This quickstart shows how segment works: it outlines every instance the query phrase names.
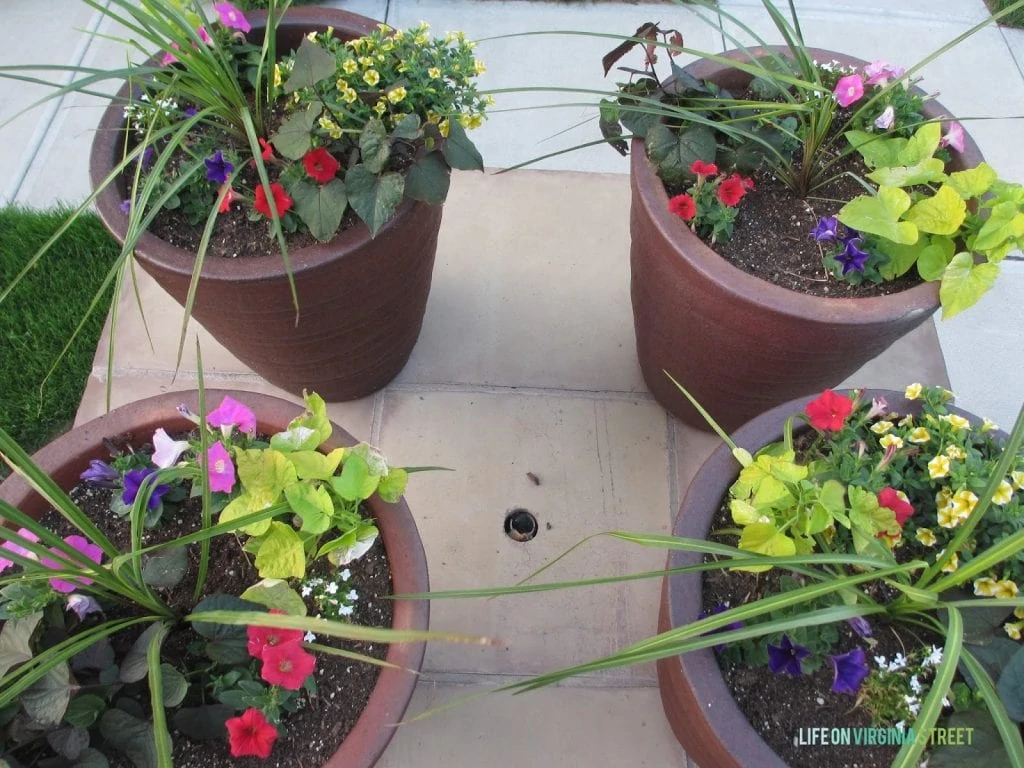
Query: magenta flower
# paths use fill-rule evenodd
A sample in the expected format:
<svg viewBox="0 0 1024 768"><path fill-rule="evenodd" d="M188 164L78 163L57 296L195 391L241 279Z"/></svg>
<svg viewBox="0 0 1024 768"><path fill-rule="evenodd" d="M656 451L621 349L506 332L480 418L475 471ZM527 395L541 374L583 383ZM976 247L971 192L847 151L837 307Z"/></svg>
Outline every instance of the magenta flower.
<svg viewBox="0 0 1024 768"><path fill-rule="evenodd" d="M95 563L100 563L102 556L102 549L81 536L77 535L72 535L64 538L64 542ZM86 577L80 577L71 582L58 578L50 578L50 583L54 590L63 593L74 592L78 587L92 584L93 580ZM41 558L40 563L48 568L60 569L66 567L48 558ZM76 564L84 568L84 559L79 559ZM50 550L57 554L63 554L55 548ZM72 562L76 562L75 558L66 555Z"/></svg>
<svg viewBox="0 0 1024 768"><path fill-rule="evenodd" d="M798 676L802 675L801 661L810 655L810 649L800 645L794 645L788 635L783 635L779 646L767 645L767 649L769 657L769 669L776 674L784 672L792 676Z"/></svg>
<svg viewBox="0 0 1024 768"><path fill-rule="evenodd" d="M175 63L179 60L177 58L172 52L167 52L161 60L161 64L164 66ZM176 43L172 43L171 47L177 50L180 50L180 46Z"/></svg>
<svg viewBox="0 0 1024 768"><path fill-rule="evenodd" d="M894 107L889 104L874 122L874 126L882 130L888 130L893 124L895 117Z"/></svg>
<svg viewBox="0 0 1024 768"><path fill-rule="evenodd" d="M200 38L204 43L208 45L212 44L212 40L208 32L205 27L201 26L197 28L197 32Z"/></svg>
<svg viewBox="0 0 1024 768"><path fill-rule="evenodd" d="M209 447L207 454L207 469L209 477L211 491L230 493L235 483L235 470L230 455L221 442L218 441Z"/></svg>
<svg viewBox="0 0 1024 768"><path fill-rule="evenodd" d="M877 85L884 87L890 78L897 79L901 77L905 74L906 70L900 67L895 67L883 60L877 60L865 66L863 70L863 74L866 79L866 84L873 86Z"/></svg>
<svg viewBox="0 0 1024 768"><path fill-rule="evenodd" d="M831 691L838 693L856 694L862 680L870 673L865 660L864 651L860 648L856 648L848 653L836 656L829 656L835 671L834 681Z"/></svg>
<svg viewBox="0 0 1024 768"><path fill-rule="evenodd" d="M854 74L841 78L838 82L834 91L835 97L839 105L845 108L859 100L864 94L864 83L860 74Z"/></svg>
<svg viewBox="0 0 1024 768"><path fill-rule="evenodd" d="M25 548L11 540L6 540L0 547L0 551L6 550L22 557L35 558L35 555ZM22 528L16 533L23 538L34 542L38 542L38 537L28 529ZM13 565L13 561L0 555L0 574Z"/></svg>
<svg viewBox="0 0 1024 768"><path fill-rule="evenodd" d="M251 29L251 25L239 9L229 3L218 3L213 5L219 16L220 23L227 27L237 29L247 34Z"/></svg>
<svg viewBox="0 0 1024 768"><path fill-rule="evenodd" d="M960 153L964 152L965 146L965 134L962 125L958 122L952 121L947 124L947 130L940 140L940 147L951 147Z"/></svg>
<svg viewBox="0 0 1024 768"><path fill-rule="evenodd" d="M256 427L256 420L254 412L243 404L235 400L229 396L225 396L220 405L213 411L207 413L207 423L212 427L220 427L225 436L229 436L232 428L236 426L243 432L251 434L255 433Z"/></svg>

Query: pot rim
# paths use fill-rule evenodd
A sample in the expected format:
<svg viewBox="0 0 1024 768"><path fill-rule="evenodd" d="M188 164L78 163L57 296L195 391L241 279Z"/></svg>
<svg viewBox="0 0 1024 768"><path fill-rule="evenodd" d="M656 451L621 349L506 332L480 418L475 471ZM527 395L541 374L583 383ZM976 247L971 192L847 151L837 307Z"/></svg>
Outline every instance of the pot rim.
<svg viewBox="0 0 1024 768"><path fill-rule="evenodd" d="M33 455L33 460L63 488L69 488L78 482L78 475L93 458L110 458L102 443L102 438L127 432L148 435L157 428L188 430L196 426L175 410L181 402L198 413L198 390L165 393L124 405L62 435ZM412 697L425 652L425 643L389 644L386 660L397 668L382 668L368 702L350 733L325 763L326 768L367 768L373 765L387 746ZM416 524L404 497L392 505L375 496L367 502L378 522L392 574L393 594L428 592L429 588L426 558ZM289 421L303 412L303 406L270 395L234 390L206 389L208 403L229 395L248 404L257 415L257 429L266 432L285 430ZM0 483L0 499L31 514L42 514L49 506L16 474ZM426 629L429 622L429 601L394 601L392 627L398 629ZM320 447L327 450L355 445L356 438L332 421L332 436Z"/></svg>
<svg viewBox="0 0 1024 768"><path fill-rule="evenodd" d="M131 83L125 82L102 113L90 150L89 171L92 188L96 190L116 165L110 159L119 156L123 146L123 130L125 126L123 107L130 95ZM279 23L279 29L325 29L330 25L343 36L359 37L377 29L378 21L347 11L330 7L304 6L289 9ZM270 257L204 258L201 274L202 279L241 283L257 283L287 275L283 259L278 255ZM290 271L296 277L346 253L363 247L371 240L369 229L360 220L355 226L340 232L331 240L289 250ZM138 239L136 258L155 263L162 270L191 280L196 261L196 253L171 245L147 231ZM116 239L123 243L127 234L128 217L121 211L120 181L115 179L98 193L95 202L100 218ZM427 204L407 198L399 205L393 217L379 229L375 238L381 238L414 214L415 209ZM254 32L260 32L265 25L266 11L246 14ZM148 64L158 63L155 56Z"/></svg>
<svg viewBox="0 0 1024 768"><path fill-rule="evenodd" d="M903 291L883 296L859 298L830 298L806 295L765 281L734 266L710 248L668 209L668 193L647 157L643 138L634 138L631 142L630 168L632 181L661 236L671 245L679 258L687 260L703 278L724 292L735 294L742 300L771 311L810 321L846 325L875 325L888 319L933 312L939 307L939 286L937 282L925 282ZM731 70L729 66L707 59L699 59L683 68L697 78L708 78ZM858 58L820 48L808 48L809 53L818 60L836 59L845 64L860 67L869 63ZM979 147L965 131L965 151L959 155L965 167L972 167L983 160ZM747 50L731 49L719 55L736 59L768 49L781 53L789 52L785 46L769 46ZM933 118L949 114L938 101L928 100L922 108L926 117Z"/></svg>

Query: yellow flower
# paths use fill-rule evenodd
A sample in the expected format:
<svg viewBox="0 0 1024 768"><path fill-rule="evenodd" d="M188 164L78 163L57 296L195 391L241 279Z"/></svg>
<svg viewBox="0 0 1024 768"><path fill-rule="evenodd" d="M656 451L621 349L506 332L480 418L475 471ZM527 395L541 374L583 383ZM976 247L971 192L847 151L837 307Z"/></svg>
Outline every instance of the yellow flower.
<svg viewBox="0 0 1024 768"><path fill-rule="evenodd" d="M387 110L387 104L384 99L380 99L372 108L378 117L382 116Z"/></svg>
<svg viewBox="0 0 1024 768"><path fill-rule="evenodd" d="M387 97L388 101L395 105L405 99L407 92L403 86L397 86L387 93Z"/></svg>
<svg viewBox="0 0 1024 768"><path fill-rule="evenodd" d="M368 69L374 66L375 62L374 57L365 56L361 56L358 61L358 62L364 69Z"/></svg>
<svg viewBox="0 0 1024 768"><path fill-rule="evenodd" d="M1020 619L1024 619L1024 606L1019 606L1014 609L1014 616Z"/></svg>
<svg viewBox="0 0 1024 768"><path fill-rule="evenodd" d="M448 137L449 133L450 124L448 119L443 119L438 125L439 131L443 137Z"/></svg>
<svg viewBox="0 0 1024 768"><path fill-rule="evenodd" d="M403 60L404 61L400 61L396 68L399 73L404 73L407 71L408 67L407 63Z"/></svg>
<svg viewBox="0 0 1024 768"><path fill-rule="evenodd" d="M1022 639L1022 629L1024 629L1024 621L1017 622L1009 622L1004 624L1004 629L1010 638L1018 641Z"/></svg>
<svg viewBox="0 0 1024 768"><path fill-rule="evenodd" d="M357 91L350 87L347 86L342 90L341 95L342 98L345 102L350 104L354 102L358 99L358 95Z"/></svg>
<svg viewBox="0 0 1024 768"><path fill-rule="evenodd" d="M939 419L948 423L955 429L960 430L967 429L971 426L969 420L956 414L946 414L939 417Z"/></svg>
<svg viewBox="0 0 1024 768"><path fill-rule="evenodd" d="M354 51L358 53L365 41L364 38L356 38L345 43Z"/></svg>
<svg viewBox="0 0 1024 768"><path fill-rule="evenodd" d="M279 87L283 84L281 71L279 65L275 63L274 67L273 76L273 83L274 87Z"/></svg>
<svg viewBox="0 0 1024 768"><path fill-rule="evenodd" d="M942 507L948 505L952 498L952 489L949 487L942 487L936 495L935 498L936 507Z"/></svg>
<svg viewBox="0 0 1024 768"><path fill-rule="evenodd" d="M974 594L977 596L994 597L997 587L997 583L992 577L983 577L974 581Z"/></svg>
<svg viewBox="0 0 1024 768"><path fill-rule="evenodd" d="M479 114L474 114L469 117L467 128L472 129L478 128L482 125L483 121L483 116Z"/></svg>
<svg viewBox="0 0 1024 768"><path fill-rule="evenodd" d="M306 35L307 38L310 42L315 43L316 41L316 31L312 31Z"/></svg>
<svg viewBox="0 0 1024 768"><path fill-rule="evenodd" d="M402 41L404 38L404 31L399 29L400 30L396 30L392 36L395 41Z"/></svg>
<svg viewBox="0 0 1024 768"><path fill-rule="evenodd" d="M998 505L1005 505L1011 501L1013 494L1013 488L1010 483L1003 479L995 492L992 499L992 503Z"/></svg>
<svg viewBox="0 0 1024 768"><path fill-rule="evenodd" d="M983 423L979 430L982 432L993 431L999 429L999 426L987 417L983 419Z"/></svg>
<svg viewBox="0 0 1024 768"><path fill-rule="evenodd" d="M904 446L904 442L902 438L893 434L885 434L879 441L880 445L886 448L898 449Z"/></svg>
<svg viewBox="0 0 1024 768"><path fill-rule="evenodd" d="M948 456L938 455L928 462L927 466L929 471L929 475L931 479L939 479L948 476L950 467L950 460Z"/></svg>
<svg viewBox="0 0 1024 768"><path fill-rule="evenodd" d="M958 526L961 521L959 517L956 513L955 507L950 504L938 510L937 517L939 525L945 528L954 528Z"/></svg>
<svg viewBox="0 0 1024 768"><path fill-rule="evenodd" d="M478 59L474 59L473 68L474 74L481 75L486 72L486 67L482 61Z"/></svg>
<svg viewBox="0 0 1024 768"><path fill-rule="evenodd" d="M1024 471L1012 471L1010 476L1014 489L1019 490L1024 489Z"/></svg>
<svg viewBox="0 0 1024 768"><path fill-rule="evenodd" d="M485 103L486 101L487 106L494 106L495 102L495 97L492 95L488 94L485 98Z"/></svg>
<svg viewBox="0 0 1024 768"><path fill-rule="evenodd" d="M961 448L956 445L950 445L945 449L945 453L950 459L957 460L962 460L967 456Z"/></svg>
<svg viewBox="0 0 1024 768"><path fill-rule="evenodd" d="M1000 598L1011 599L1017 596L1019 592L1018 584L1011 580L1007 579L996 582L993 597Z"/></svg>
<svg viewBox="0 0 1024 768"><path fill-rule="evenodd" d="M430 78L435 79L441 79L441 70L437 67L432 67L428 69L428 74Z"/></svg>
<svg viewBox="0 0 1024 768"><path fill-rule="evenodd" d="M334 27L329 25L326 29L325 36L325 37L329 38L333 36L334 31Z"/></svg>
<svg viewBox="0 0 1024 768"><path fill-rule="evenodd" d="M338 127L328 116L323 116L319 118L318 122L321 128L326 131L330 131Z"/></svg>
<svg viewBox="0 0 1024 768"><path fill-rule="evenodd" d="M903 427L913 427L913 415L909 414L901 419L897 424L898 426Z"/></svg>
<svg viewBox="0 0 1024 768"><path fill-rule="evenodd" d="M952 505L954 506L956 513L962 520L967 518L974 509L979 498L972 492L966 489L961 489L954 494L952 498Z"/></svg>
<svg viewBox="0 0 1024 768"><path fill-rule="evenodd" d="M925 546L932 547L937 543L937 539L934 533L929 528L918 528L915 535L918 542Z"/></svg>
<svg viewBox="0 0 1024 768"><path fill-rule="evenodd" d="M876 434L883 435L893 428L893 422L886 420L880 420L870 427L871 431Z"/></svg>
<svg viewBox="0 0 1024 768"><path fill-rule="evenodd" d="M377 62L382 63L386 60L386 57L382 54L377 54L376 57Z"/></svg>
<svg viewBox="0 0 1024 768"><path fill-rule="evenodd" d="M942 567L941 572L946 573L952 573L959 569L958 553L954 553L948 562ZM944 550L938 554L940 558L944 555Z"/></svg>
<svg viewBox="0 0 1024 768"><path fill-rule="evenodd" d="M426 45L428 41L428 36L425 34L418 34L414 39L414 44L421 46Z"/></svg>
<svg viewBox="0 0 1024 768"><path fill-rule="evenodd" d="M374 69L370 69L363 73L363 79L368 85L372 86L376 86L380 80L380 76L378 72Z"/></svg>
<svg viewBox="0 0 1024 768"><path fill-rule="evenodd" d="M911 443L922 444L930 441L931 435L925 427L916 427L911 432L908 439Z"/></svg>
<svg viewBox="0 0 1024 768"><path fill-rule="evenodd" d="M329 132L330 137L336 140L341 138L343 134L342 130L339 126L335 125Z"/></svg>
<svg viewBox="0 0 1024 768"><path fill-rule="evenodd" d="M912 383L906 387L904 397L908 400L916 400L921 397L923 386L919 383Z"/></svg>
<svg viewBox="0 0 1024 768"><path fill-rule="evenodd" d="M390 39L381 46L381 50L385 52L391 52L394 48L394 44Z"/></svg>
<svg viewBox="0 0 1024 768"><path fill-rule="evenodd" d="M390 32L392 28L388 25L384 23L378 23L377 28L382 32L386 33Z"/></svg>
<svg viewBox="0 0 1024 768"><path fill-rule="evenodd" d="M351 74L355 73L358 69L358 65L355 60L351 59L346 59L342 65L342 70L347 74Z"/></svg>

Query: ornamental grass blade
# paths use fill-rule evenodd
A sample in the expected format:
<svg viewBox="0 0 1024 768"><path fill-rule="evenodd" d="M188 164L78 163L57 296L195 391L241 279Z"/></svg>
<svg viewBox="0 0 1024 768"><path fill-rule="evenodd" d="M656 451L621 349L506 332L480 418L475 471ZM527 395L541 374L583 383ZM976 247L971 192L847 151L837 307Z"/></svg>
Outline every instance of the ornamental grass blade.
<svg viewBox="0 0 1024 768"><path fill-rule="evenodd" d="M962 653L960 660L974 682L974 688L982 697L1011 760L1012 766L1024 766L1024 748L1019 725L1011 719L991 678L983 666L966 647Z"/></svg>

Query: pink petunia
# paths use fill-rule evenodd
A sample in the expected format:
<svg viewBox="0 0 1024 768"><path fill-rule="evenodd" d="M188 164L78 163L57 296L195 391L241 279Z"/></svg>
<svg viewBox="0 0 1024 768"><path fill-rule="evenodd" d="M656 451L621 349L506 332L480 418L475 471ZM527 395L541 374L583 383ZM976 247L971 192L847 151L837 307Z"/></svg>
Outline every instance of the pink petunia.
<svg viewBox="0 0 1024 768"><path fill-rule="evenodd" d="M965 149L965 133L961 124L956 121L952 121L947 124L947 130L940 140L940 146L945 147L951 147L961 154Z"/></svg>
<svg viewBox="0 0 1024 768"><path fill-rule="evenodd" d="M161 60L161 64L164 66L175 63L179 60L177 58L173 53L167 52ZM180 50L180 46L176 43L172 43L171 47L177 50Z"/></svg>
<svg viewBox="0 0 1024 768"><path fill-rule="evenodd" d="M102 548L79 535L72 535L64 538L64 542L93 562L98 563L102 560ZM63 593L74 592L78 587L92 584L93 580L84 576L75 579L72 583L59 578L52 578L48 581L56 591ZM40 563L48 568L61 569L69 567L48 558L41 558ZM84 560L78 559L76 564L84 568ZM77 560L71 556L63 555L73 562ZM51 549L56 554L62 554L59 550Z"/></svg>
<svg viewBox="0 0 1024 768"><path fill-rule="evenodd" d="M212 40L208 32L205 27L201 26L197 28L197 32L200 38L204 43L208 45L212 44Z"/></svg>
<svg viewBox="0 0 1024 768"><path fill-rule="evenodd" d="M247 34L251 29L251 25L239 9L229 3L217 3L212 6L217 12L219 17L220 23L227 27L237 29Z"/></svg>
<svg viewBox="0 0 1024 768"><path fill-rule="evenodd" d="M218 441L209 447L207 454L207 468L211 490L215 492L223 492L230 493L234 486L236 477L234 467L230 455L221 442Z"/></svg>
<svg viewBox="0 0 1024 768"><path fill-rule="evenodd" d="M207 414L207 423L212 427L220 427L226 436L230 434L232 428L237 426L241 432L252 434L256 431L256 419L253 411L243 404L235 400L229 396L225 396L220 405L214 410Z"/></svg>
<svg viewBox="0 0 1024 768"><path fill-rule="evenodd" d="M842 78L838 81L834 93L835 97L839 105L845 108L859 100L864 94L864 83L860 74L854 74Z"/></svg>
<svg viewBox="0 0 1024 768"><path fill-rule="evenodd" d="M36 557L25 548L13 541L7 540L0 546L0 551L6 550L22 557L32 558ZM22 528L16 533L23 538L34 542L38 542L38 537L28 529ZM15 563L10 559L0 556L0 574Z"/></svg>
<svg viewBox="0 0 1024 768"><path fill-rule="evenodd" d="M874 122L874 126L882 130L887 130L892 127L895 117L894 107L889 104Z"/></svg>

